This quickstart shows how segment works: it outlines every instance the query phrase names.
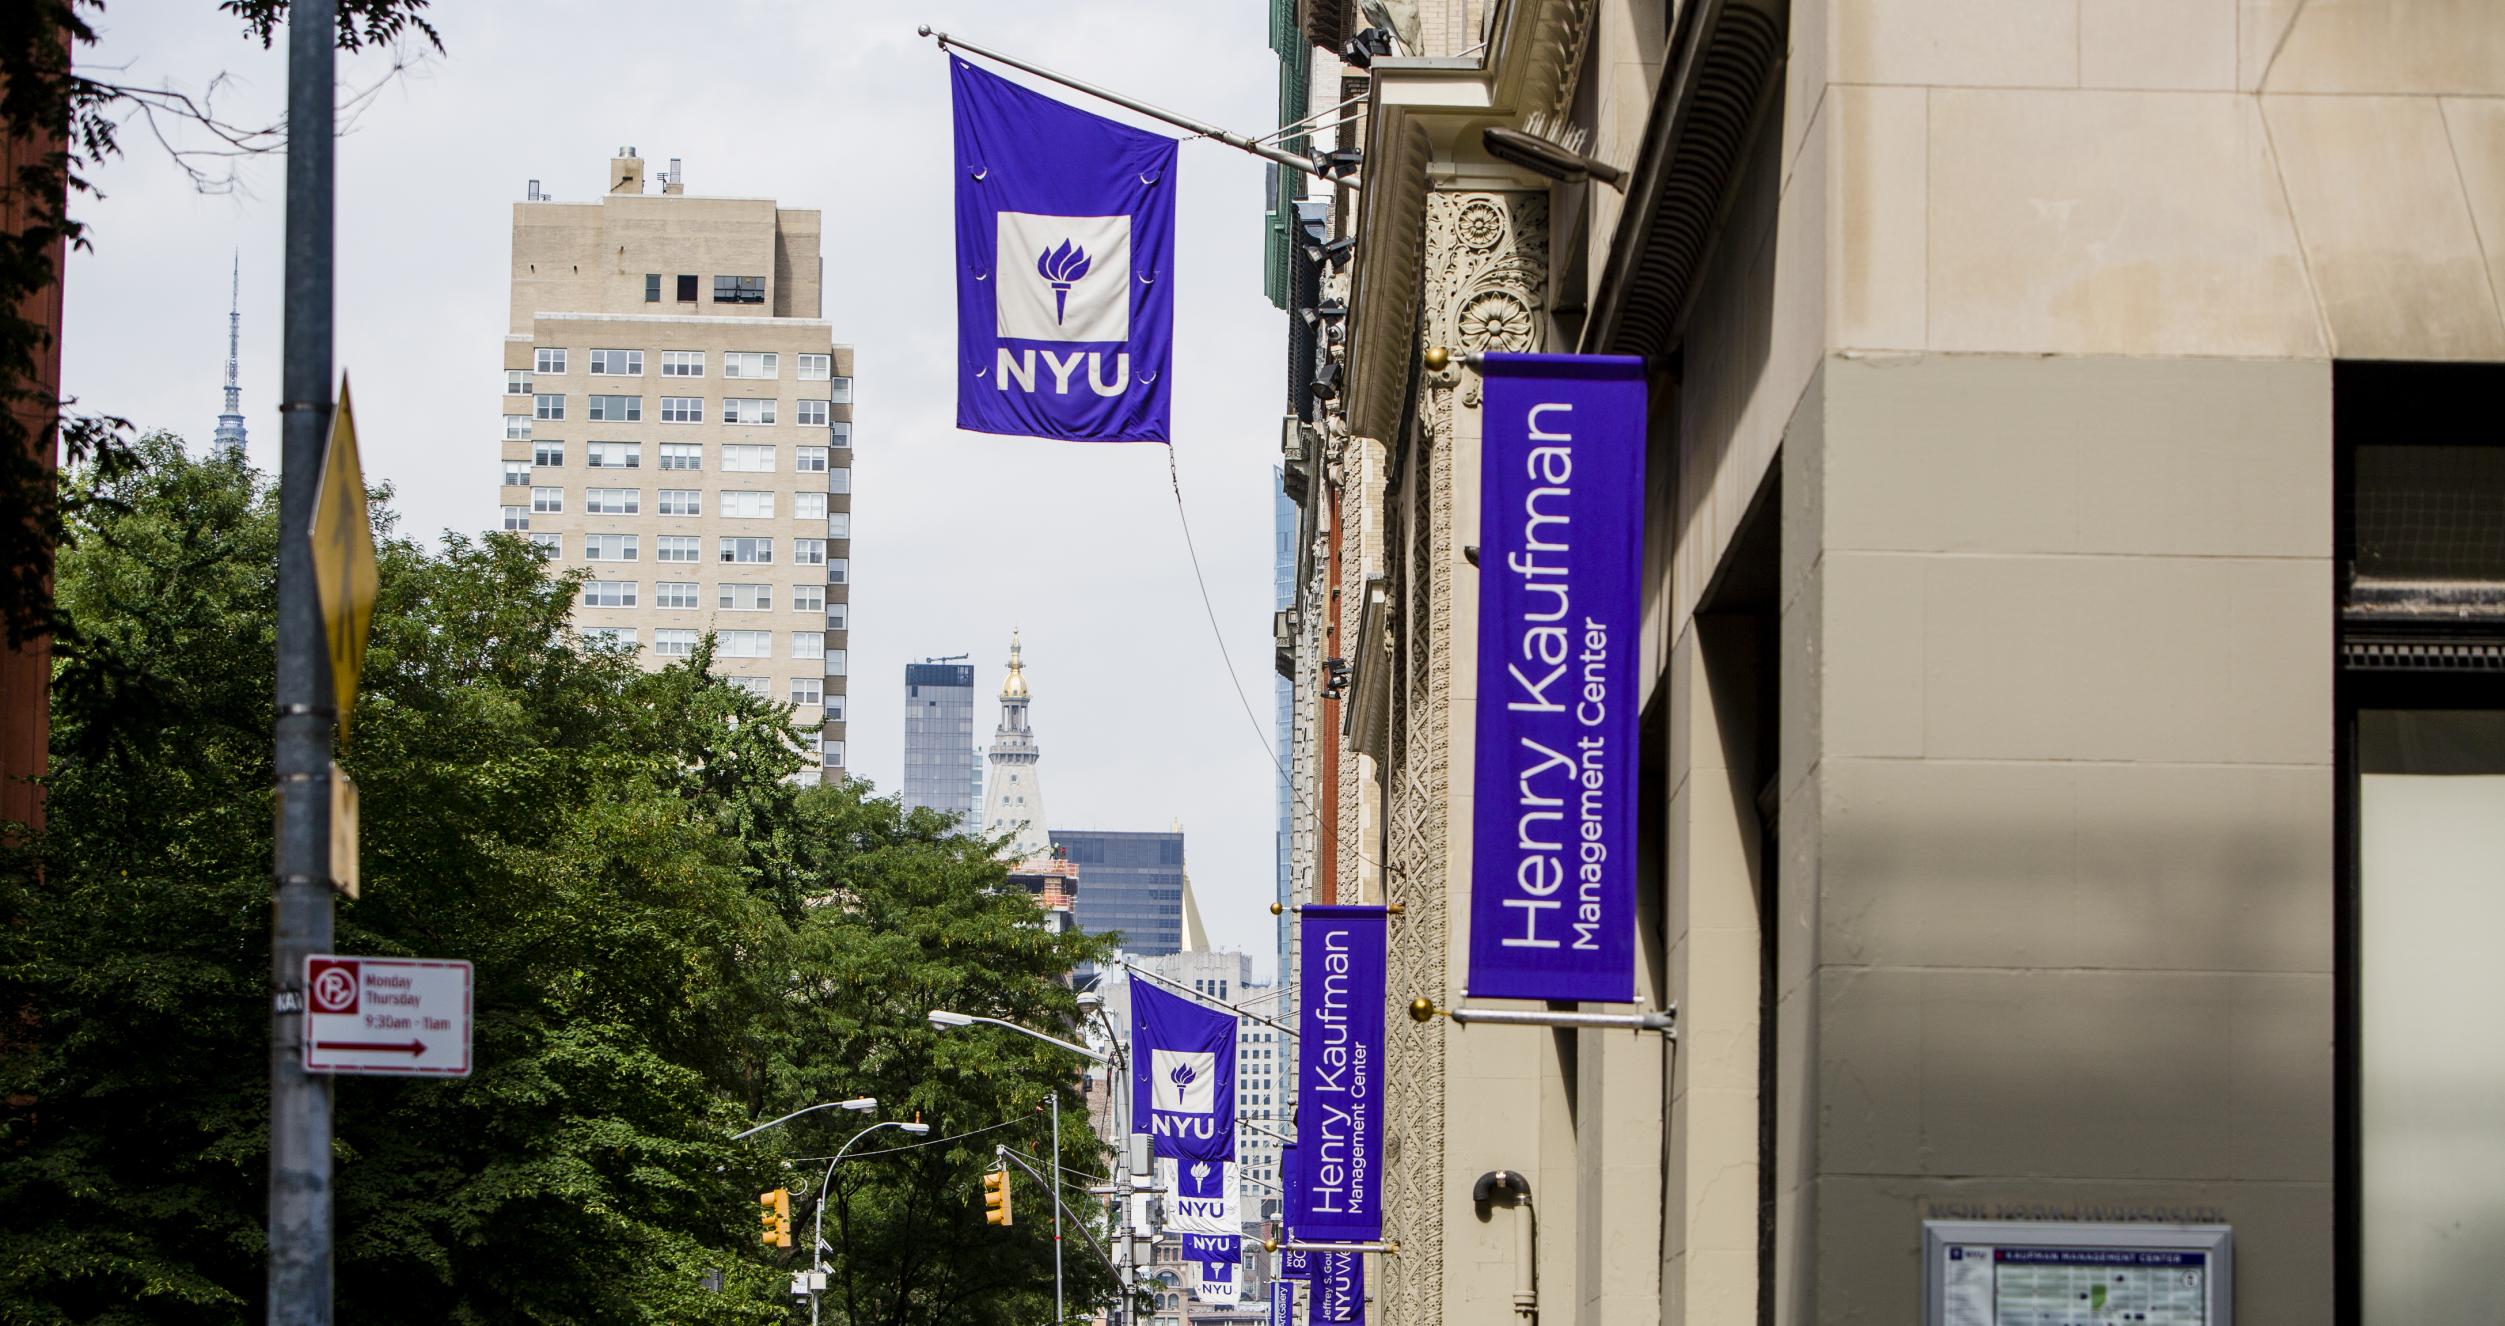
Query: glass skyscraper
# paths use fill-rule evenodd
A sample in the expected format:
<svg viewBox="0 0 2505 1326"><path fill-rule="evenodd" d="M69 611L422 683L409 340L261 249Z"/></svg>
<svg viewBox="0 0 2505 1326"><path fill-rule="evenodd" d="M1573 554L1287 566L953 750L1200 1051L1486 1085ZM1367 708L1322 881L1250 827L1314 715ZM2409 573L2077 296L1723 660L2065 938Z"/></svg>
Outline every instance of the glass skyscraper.
<svg viewBox="0 0 2505 1326"><path fill-rule="evenodd" d="M1080 872L1075 914L1078 927L1091 935L1120 934L1123 951L1136 956L1165 956L1183 949L1184 838L1181 832L1134 832L1055 829L1049 839Z"/></svg>
<svg viewBox="0 0 2505 1326"><path fill-rule="evenodd" d="M969 832L976 828L978 771L974 732L974 667L965 663L907 663L905 671L906 688L902 798L907 807L931 808L954 816Z"/></svg>

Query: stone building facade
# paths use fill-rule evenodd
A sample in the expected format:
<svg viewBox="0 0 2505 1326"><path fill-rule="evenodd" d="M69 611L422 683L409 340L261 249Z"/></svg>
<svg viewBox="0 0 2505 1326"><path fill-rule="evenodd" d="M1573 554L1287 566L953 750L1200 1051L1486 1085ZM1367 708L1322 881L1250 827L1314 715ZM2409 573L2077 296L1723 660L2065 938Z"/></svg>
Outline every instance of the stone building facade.
<svg viewBox="0 0 2505 1326"><path fill-rule="evenodd" d="M1399 1254L1376 1259L1369 1320L1397 1325L1517 1321L1515 1220L1534 1219L1536 1317L1553 1323L1916 1322L1925 1219L2014 1217L2231 1224L2243 1317L2276 1323L2471 1321L2485 1286L2422 1235L2442 1223L2499 1234L2505 1125L2474 1102L2505 1079L2505 1054L2405 1029L2456 1025L2505 991L2446 930L2494 918L2505 881L2468 865L2505 802L2505 449L2480 404L2505 384L2505 8L2470 0L1433 0L1382 7L1394 54L1341 58L1369 20L1339 0L1279 0L1317 145L1361 148L1354 188L1312 185L1287 257L1321 315L1295 323L1284 463L1300 512L1296 588L1278 653L1295 682L1293 892L1300 901L1393 902L1385 1215ZM1645 780L1637 989L1678 1016L1678 1037L1410 1021L1409 1000L1465 1001L1480 398L1468 355L1494 349L1646 356ZM1542 132L1625 176L1558 179L1489 155L1487 128ZM1472 1201L1475 1180L1503 1168L1527 1178L1535 1212ZM2439 899L2401 878L2422 866L2469 882Z"/></svg>

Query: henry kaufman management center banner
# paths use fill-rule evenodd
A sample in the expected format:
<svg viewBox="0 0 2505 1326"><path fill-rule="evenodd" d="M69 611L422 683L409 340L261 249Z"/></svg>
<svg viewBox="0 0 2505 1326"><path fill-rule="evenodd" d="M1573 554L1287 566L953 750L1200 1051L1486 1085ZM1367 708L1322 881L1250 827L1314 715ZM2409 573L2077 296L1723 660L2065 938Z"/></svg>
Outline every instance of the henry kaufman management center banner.
<svg viewBox="0 0 2505 1326"><path fill-rule="evenodd" d="M957 427L974 431L1075 441L1168 442L1177 141L1077 110L952 58L955 141L959 383Z"/></svg>
<svg viewBox="0 0 2505 1326"><path fill-rule="evenodd" d="M1242 1225L1239 1212L1238 1171L1235 1162L1215 1160L1166 1160L1158 1161L1160 1184L1169 1195L1167 1227L1179 1233L1240 1234Z"/></svg>
<svg viewBox="0 0 2505 1326"><path fill-rule="evenodd" d="M1484 360L1474 840L1466 992L1475 997L1614 1002L1633 1000L1635 827L1637 810L1640 587L1645 389L1641 359L1631 357L1494 354Z"/></svg>
<svg viewBox="0 0 2505 1326"><path fill-rule="evenodd" d="M1133 1131L1151 1134L1155 1156L1183 1161L1226 1161L1235 1158L1235 1082L1237 1025L1233 1016L1208 1010L1139 981L1131 982L1133 1069Z"/></svg>
<svg viewBox="0 0 2505 1326"><path fill-rule="evenodd" d="M1384 908L1308 905L1301 910L1299 1070L1297 1172L1289 1184L1286 1223L1298 1239L1310 1242L1352 1242L1379 1239L1381 1232L1382 1069L1386 942Z"/></svg>

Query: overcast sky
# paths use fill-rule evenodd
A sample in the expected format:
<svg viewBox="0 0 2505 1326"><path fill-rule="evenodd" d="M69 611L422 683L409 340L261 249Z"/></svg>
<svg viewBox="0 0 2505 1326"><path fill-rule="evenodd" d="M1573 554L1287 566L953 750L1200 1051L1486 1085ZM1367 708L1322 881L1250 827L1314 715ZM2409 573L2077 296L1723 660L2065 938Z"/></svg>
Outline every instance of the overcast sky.
<svg viewBox="0 0 2505 1326"><path fill-rule="evenodd" d="M1282 406L1283 318L1261 296L1262 162L1210 142L1181 152L1174 437L1190 518L1230 653L1261 726L1243 714L1193 584L1161 447L1058 445L953 430L949 97L944 57L914 30L922 22L1246 133L1271 127L1277 94L1264 5L1127 0L732 3L441 0L430 11L447 49L381 89L339 143L338 363L352 375L368 480L393 484L406 532L477 531L495 524L511 207L532 177L559 200L596 199L612 152L632 143L656 170L680 156L690 193L761 197L825 212L826 309L836 340L858 348L849 750L855 772L892 791L900 779L902 665L920 656L973 653L981 695L996 692L1011 626L1023 627L1052 826L1186 830L1189 867L1212 940L1270 966L1274 774L1269 754L1272 473ZM106 197L78 202L94 247L70 262L64 387L86 405L207 444L220 403L231 255L242 257L242 387L254 463L276 467L284 167L276 156L243 164L237 193L202 196L137 123L125 132L126 157L93 172ZM216 108L231 122L269 123L284 105L284 56L260 50L209 0L110 0L87 64L119 66L118 80L202 89L223 72ZM388 54L342 59L343 86L371 86L389 70ZM996 712L986 698L977 720L984 741Z"/></svg>

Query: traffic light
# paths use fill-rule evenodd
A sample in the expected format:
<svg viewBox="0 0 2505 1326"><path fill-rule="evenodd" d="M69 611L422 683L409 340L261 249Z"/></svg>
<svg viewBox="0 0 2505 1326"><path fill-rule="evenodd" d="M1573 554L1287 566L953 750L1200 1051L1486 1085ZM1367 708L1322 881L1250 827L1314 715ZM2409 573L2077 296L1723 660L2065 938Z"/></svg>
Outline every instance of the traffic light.
<svg viewBox="0 0 2505 1326"><path fill-rule="evenodd" d="M763 1244L779 1248L788 1248L792 1246L790 1218L791 1201L788 1189L780 1188L759 1195L761 1231L760 1237Z"/></svg>
<svg viewBox="0 0 2505 1326"><path fill-rule="evenodd" d="M986 1223L1005 1227L1012 1224L1012 1204L1009 1173L1005 1167L987 1172L983 1175L984 1201L986 1209Z"/></svg>

